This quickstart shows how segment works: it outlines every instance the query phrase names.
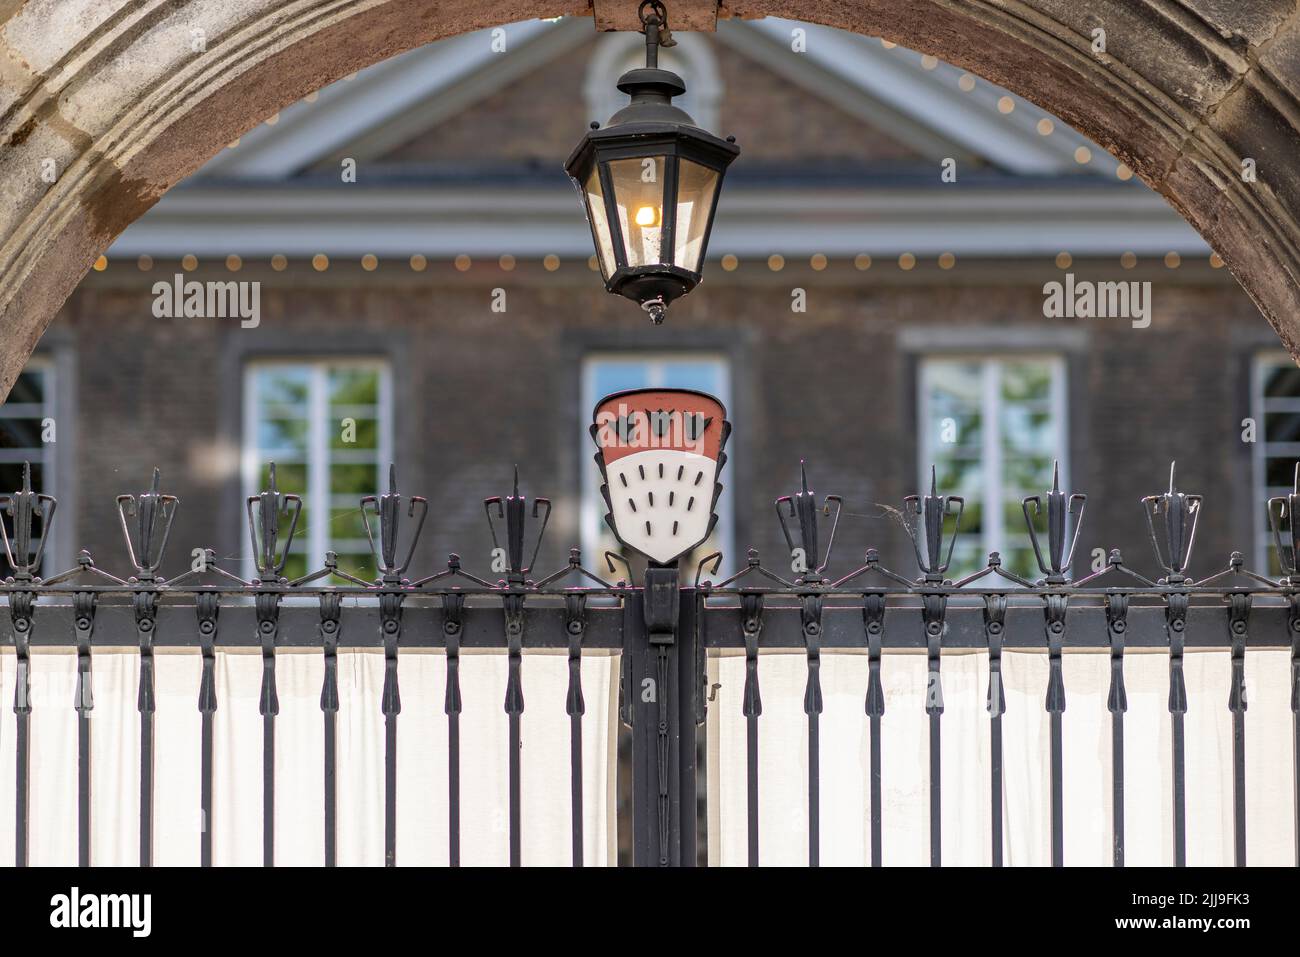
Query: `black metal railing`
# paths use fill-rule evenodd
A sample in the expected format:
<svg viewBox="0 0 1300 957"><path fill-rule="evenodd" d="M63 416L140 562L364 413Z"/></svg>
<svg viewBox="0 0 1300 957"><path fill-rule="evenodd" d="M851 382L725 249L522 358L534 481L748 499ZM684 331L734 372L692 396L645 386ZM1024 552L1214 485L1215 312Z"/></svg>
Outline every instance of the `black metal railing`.
<svg viewBox="0 0 1300 957"><path fill-rule="evenodd" d="M1047 652L1052 864L1064 864L1063 715L1068 704L1062 658L1081 649L1109 651L1114 864L1124 864L1124 655L1131 649L1160 649L1168 653L1174 859L1186 864L1186 650L1211 648L1229 652L1235 862L1246 864L1245 656L1261 648L1290 648L1292 732L1300 742L1300 525L1300 488L1268 503L1281 578L1249 571L1236 552L1222 571L1196 581L1186 571L1203 502L1174 486L1141 502L1161 575L1148 579L1113 550L1103 567L1080 577L1070 576L1085 497L1052 490L1024 501L1026 528L1042 578L1031 581L1007 569L995 552L982 570L956 581L946 578L965 502L937 490L905 499L903 515L921 574L915 579L886 568L872 549L861 568L835 580L825 578L841 504L837 495L819 501L807 485L775 503L791 556L792 581L765 567L753 550L740 573L714 584L721 556L704 558L688 583L677 567L650 567L642 584L607 580L585 568L577 548L562 569L531 577L551 505L518 492L485 500L485 508L504 577L492 582L466 571L455 554L434 575L407 576L428 509L424 499L399 494L392 471L389 490L360 501L379 576L370 582L348 575L329 554L320 569L292 581L282 576L303 503L276 489L273 467L268 490L246 500L255 577L248 581L220 566L208 549L190 570L167 581L158 575L178 500L161 492L157 471L149 491L116 499L133 573L122 579L99 568L85 551L71 570L42 579L36 574L57 502L26 487L4 498L4 545L13 573L0 587L8 611L16 665L16 864L29 860L32 647L64 645L77 653L79 862L89 865L94 648L138 646L140 734L139 863L153 862L155 648L193 648L201 659L199 754L202 865L213 863L213 759L217 648L259 648L262 658L264 863L274 864L277 649L313 648L325 658L322 689L325 862L336 863L336 721L340 705L337 659L339 648L382 648L386 664L380 706L385 724L385 863L397 862L397 730L401 707L397 662L402 649L435 648L445 653L450 863L461 862L460 654L466 649L496 649L507 656L509 864L520 865L524 806L520 770L523 673L530 650L560 650L568 654L572 861L583 864L583 652L620 653L620 718L631 728L632 856L638 865L682 865L696 862L697 730L707 716L705 658L728 648L744 654L749 863L760 862L758 821L762 651L802 649L806 660L809 864L819 864L822 654L846 650L866 652L869 679L862 691L870 738L871 864L882 863L882 675L892 651L924 651L928 670L930 860L942 864L940 753L944 708L941 668L944 650L976 649L987 654L992 863L1003 859L1003 653L1014 648ZM1296 751L1292 777L1300 795L1300 754ZM835 513L823 546L818 526Z"/></svg>

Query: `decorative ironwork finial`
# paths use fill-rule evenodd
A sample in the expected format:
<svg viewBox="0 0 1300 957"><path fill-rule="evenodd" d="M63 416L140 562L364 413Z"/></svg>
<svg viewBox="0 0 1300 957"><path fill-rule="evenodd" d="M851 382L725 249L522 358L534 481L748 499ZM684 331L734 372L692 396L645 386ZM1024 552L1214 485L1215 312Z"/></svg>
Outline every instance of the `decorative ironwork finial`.
<svg viewBox="0 0 1300 957"><path fill-rule="evenodd" d="M367 495L359 501L370 549L377 563L377 569L385 582L398 582L412 560L428 511L427 499L420 496L410 496L406 512L408 518L414 518L419 513L406 555L399 565L396 558L403 497L397 490L395 464L390 464L389 477L389 491L380 495ZM377 549L371 522L372 510L379 523L379 548Z"/></svg>
<svg viewBox="0 0 1300 957"><path fill-rule="evenodd" d="M775 502L776 511L790 552L793 570L800 575L799 582L812 583L821 581L821 574L827 566L833 549L835 534L842 508L842 497L837 495L827 495L822 506L817 506L816 493L809 488L805 461L801 458L801 490L793 495L780 496ZM829 517L832 502L837 507L824 554L819 551L818 513ZM795 544L787 518L797 520L800 545ZM782 505L788 508L788 515Z"/></svg>
<svg viewBox="0 0 1300 957"><path fill-rule="evenodd" d="M1041 496L1030 496L1022 499L1022 508L1031 542L1039 569L1045 575L1047 584L1063 584L1072 564L1087 496L1077 493L1068 495L1060 490L1059 461L1054 461L1052 488L1046 494L1048 537L1046 562L1040 547L1040 542L1034 520L1043 510L1043 501ZM1068 520L1071 515L1075 517L1072 537L1067 538L1069 533ZM1033 516L1029 513L1033 504Z"/></svg>
<svg viewBox="0 0 1300 957"><path fill-rule="evenodd" d="M1191 554L1202 503L1202 495L1176 491L1176 462L1171 462L1168 492L1147 496L1142 499L1151 542L1159 564L1168 575L1168 581L1175 584L1183 582ZM1155 517L1162 518L1165 546L1163 552L1155 528Z"/></svg>
<svg viewBox="0 0 1300 957"><path fill-rule="evenodd" d="M904 526L912 542L919 567L929 581L941 580L950 566L953 552L958 535L965 502L963 496L947 496L938 494L936 467L932 464L930 494L905 496ZM956 521L945 555L943 550L944 534L943 527L945 517L953 513L950 506L955 503L957 507L955 514ZM922 553L921 538L925 541L925 554Z"/></svg>
<svg viewBox="0 0 1300 957"><path fill-rule="evenodd" d="M1300 522L1297 518L1297 510L1300 510L1300 460L1296 464L1292 491L1288 495L1269 498L1267 508L1279 565L1284 577L1290 581L1297 577L1300 558ZM1284 520L1287 525L1287 538L1290 545L1283 545L1282 524Z"/></svg>
<svg viewBox="0 0 1300 957"><path fill-rule="evenodd" d="M510 584L522 584L525 576L532 571L551 514L551 503L549 499L540 497L534 499L531 517L541 519L532 554L525 566L523 558L527 507L527 498L519 492L519 473L517 464L514 469L513 494L505 497L495 496L484 499L484 505L493 544L493 571L507 571ZM496 523L493 517L493 505L496 505L497 521L504 519L506 524L506 544L504 552L499 542Z"/></svg>
<svg viewBox="0 0 1300 957"><path fill-rule="evenodd" d="M39 569L48 535L57 506L57 501L53 496L34 492L31 485L31 462L24 462L22 488L6 496L0 508L13 520L13 534L12 541L5 523L0 522L0 534L3 538L6 557L18 580L31 580L33 569ZM32 542L33 518L41 518L41 529L33 551Z"/></svg>
<svg viewBox="0 0 1300 957"><path fill-rule="evenodd" d="M179 502L178 497L160 492L160 469L154 468L151 489L136 496L128 494L119 495L116 500L123 533L127 545L129 558L140 580L152 580L162 563L175 512ZM137 519L133 524L128 518Z"/></svg>
<svg viewBox="0 0 1300 957"><path fill-rule="evenodd" d="M286 564L302 507L302 500L299 495L282 493L277 489L275 462L269 464L269 487L261 493L247 497L246 506L255 565L260 579L279 578ZM282 551L278 551L281 515L289 516L290 522Z"/></svg>

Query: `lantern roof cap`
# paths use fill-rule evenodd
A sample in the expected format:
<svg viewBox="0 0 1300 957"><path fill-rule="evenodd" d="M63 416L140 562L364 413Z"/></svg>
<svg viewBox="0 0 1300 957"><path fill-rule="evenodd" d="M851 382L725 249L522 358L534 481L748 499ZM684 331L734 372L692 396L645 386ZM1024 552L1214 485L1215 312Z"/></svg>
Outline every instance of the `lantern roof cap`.
<svg viewBox="0 0 1300 957"><path fill-rule="evenodd" d="M631 97L630 102L612 115L606 123L606 127L615 127L635 123L653 122L670 123L695 127L697 123L686 111L672 103L672 98L684 94L686 89L684 81L675 73L654 67L643 67L629 70L619 78L617 88Z"/></svg>

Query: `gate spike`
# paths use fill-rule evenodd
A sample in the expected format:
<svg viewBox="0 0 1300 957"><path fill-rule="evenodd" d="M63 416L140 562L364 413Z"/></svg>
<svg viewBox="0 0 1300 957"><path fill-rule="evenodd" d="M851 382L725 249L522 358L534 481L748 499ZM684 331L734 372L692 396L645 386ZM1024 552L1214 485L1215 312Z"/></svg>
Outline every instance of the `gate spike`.
<svg viewBox="0 0 1300 957"><path fill-rule="evenodd" d="M1059 460L1054 460L1052 486L1045 496L1028 496L1022 499L1022 510L1037 565L1049 585L1063 585L1072 566L1087 497L1079 493L1068 495L1060 490ZM1045 512L1047 522L1047 548L1045 557L1038 535L1034 520ZM1069 535L1069 518L1075 516L1073 535Z"/></svg>
<svg viewBox="0 0 1300 957"><path fill-rule="evenodd" d="M149 490L135 495L127 494L119 495L116 500L122 531L127 545L129 558L136 572L136 576L142 581L152 581L162 562L179 499L175 496L162 493L160 470L155 466ZM129 523L128 516L135 520Z"/></svg>
<svg viewBox="0 0 1300 957"><path fill-rule="evenodd" d="M1142 500L1151 543L1159 564L1167 574L1170 583L1179 584L1186 580L1186 574L1199 521L1202 495L1180 492L1176 488L1176 463L1171 461L1169 490L1162 494L1146 496ZM1162 518L1165 548L1161 549L1155 527L1155 517Z"/></svg>
<svg viewBox="0 0 1300 957"><path fill-rule="evenodd" d="M904 527L913 545L918 565L927 581L940 581L950 565L964 510L965 498L958 495L940 495L937 486L937 466L931 464L931 491L926 495L913 494L904 497ZM944 551L944 518L951 514L955 514L955 523L952 536L947 539L948 550ZM956 506L955 513L951 509L952 504Z"/></svg>
<svg viewBox="0 0 1300 957"><path fill-rule="evenodd" d="M404 496L397 490L395 463L389 463L389 492L364 496L358 502L372 556L375 560L379 579L390 585L398 583L412 561L428 511L427 500L421 496ZM404 502L406 517L415 521L406 556L398 561L398 540ZM378 535L372 525L372 517L378 526Z"/></svg>
<svg viewBox="0 0 1300 957"><path fill-rule="evenodd" d="M810 489L806 467L806 459L800 459L801 490L792 495L781 495L775 502L776 512L788 547L793 555L796 550L796 544L787 519L796 520L798 528L799 545L802 549L804 560L803 570L797 580L801 583L813 584L822 582L821 574L829 563L842 507L842 497L838 495L827 495L822 506L818 506L815 492ZM835 504L835 515L823 554L819 544L818 513L829 518L832 504ZM784 505L788 509L788 513L782 510Z"/></svg>

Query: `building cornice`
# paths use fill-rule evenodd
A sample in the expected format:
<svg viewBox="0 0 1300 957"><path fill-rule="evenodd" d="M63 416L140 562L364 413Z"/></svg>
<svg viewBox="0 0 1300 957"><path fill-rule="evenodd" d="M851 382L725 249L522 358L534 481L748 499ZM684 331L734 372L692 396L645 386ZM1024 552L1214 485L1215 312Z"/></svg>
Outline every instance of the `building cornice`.
<svg viewBox="0 0 1300 957"><path fill-rule="evenodd" d="M953 253L958 256L1013 258L1068 252L1077 257L1133 254L1209 254L1205 241L1156 194L1134 187L1025 186L968 188L891 186L876 188L792 188L732 189L725 192L710 246L710 258L821 254L835 256ZM576 198L566 188L460 188L332 186L227 190L196 186L172 192L117 239L109 256L213 256L326 255L346 257L422 254L431 257L503 255L526 257L591 255L591 238Z"/></svg>

